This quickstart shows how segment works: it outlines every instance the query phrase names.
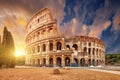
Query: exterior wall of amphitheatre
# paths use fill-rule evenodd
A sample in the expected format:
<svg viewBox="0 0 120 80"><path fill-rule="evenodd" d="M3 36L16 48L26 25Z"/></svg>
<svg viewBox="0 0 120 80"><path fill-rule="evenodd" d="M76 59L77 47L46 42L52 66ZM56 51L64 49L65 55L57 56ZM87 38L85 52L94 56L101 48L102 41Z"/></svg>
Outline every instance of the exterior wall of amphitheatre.
<svg viewBox="0 0 120 80"><path fill-rule="evenodd" d="M27 30L26 36L26 40L25 38L26 44L26 62L25 60L26 65L37 66L72 66L72 63L76 63L77 66L92 66L90 65L96 66L101 65L105 65L105 47L104 43L100 40L96 38L84 36L76 36L67 38L62 34L63 35L58 34L57 29L57 27L56 20L54 20L49 9L47 8L43 8L43 9L39 11L34 15L33 16L28 23L26 27L26 32Z"/></svg>

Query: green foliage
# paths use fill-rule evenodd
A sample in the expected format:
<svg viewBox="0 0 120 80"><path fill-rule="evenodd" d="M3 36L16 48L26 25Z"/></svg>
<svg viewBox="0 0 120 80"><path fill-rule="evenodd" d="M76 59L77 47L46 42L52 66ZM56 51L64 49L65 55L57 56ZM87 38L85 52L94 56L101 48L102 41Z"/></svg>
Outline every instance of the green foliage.
<svg viewBox="0 0 120 80"><path fill-rule="evenodd" d="M106 64L114 64L120 62L120 54L106 54L105 59L106 57Z"/></svg>
<svg viewBox="0 0 120 80"><path fill-rule="evenodd" d="M3 36L2 44L0 44L0 64L1 62L0 67L2 65L6 65L6 67L14 67L15 65L15 55L14 42L13 38L11 34L12 33L8 31L6 27L4 27Z"/></svg>

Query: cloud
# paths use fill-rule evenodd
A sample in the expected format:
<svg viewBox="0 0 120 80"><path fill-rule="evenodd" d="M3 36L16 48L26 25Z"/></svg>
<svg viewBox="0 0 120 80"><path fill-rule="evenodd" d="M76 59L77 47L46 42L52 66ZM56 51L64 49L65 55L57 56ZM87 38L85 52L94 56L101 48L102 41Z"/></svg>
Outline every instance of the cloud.
<svg viewBox="0 0 120 80"><path fill-rule="evenodd" d="M113 29L116 30L120 30L120 9L117 9L116 15L113 17L114 22L113 20Z"/></svg>
<svg viewBox="0 0 120 80"><path fill-rule="evenodd" d="M61 23L62 20L64 15L64 9L65 1L63 0L58 0L54 2L54 0L48 0L47 2L43 0L35 1L37 0L31 0L27 1L23 0L10 0L12 1L6 0L1 0L0 5L0 11L1 9L0 14L0 33L2 36L3 28L5 25L12 34L15 42L15 47L17 51L23 51L25 46L25 28L27 23L33 14L34 14L39 10L42 8L47 7L50 9L52 14L55 19L57 19L58 23ZM59 24L58 25L59 27Z"/></svg>
<svg viewBox="0 0 120 80"><path fill-rule="evenodd" d="M11 31L14 37L16 48L18 49L22 49L22 47L20 48L20 46L25 45L24 41L25 37L25 27L32 15L44 7L48 7L51 11L53 18L57 20L57 26L59 34L63 33L67 36L70 36L81 35L94 37L101 38L101 36L102 32L106 30L111 24L112 26L112 30L117 31L119 31L120 29L120 9L119 4L114 1L112 2L109 0L101 1L103 0L93 1L95 0L89 1L84 1L84 0L79 2L79 0L74 1L76 5L72 6L72 11L69 4L69 8L66 4L66 0L56 0L58 1L50 0L47 1L43 0L31 0L27 1L23 0L1 0L0 3L0 34L2 34L3 28L5 25ZM69 17L71 18L68 21L64 22L65 16ZM112 13L113 12L116 14L110 19L109 19ZM65 12L65 7L69 9L67 9L68 11L68 13ZM72 16L73 17L70 17L70 13ZM76 16L73 16L74 14ZM119 2L118 0L117 2ZM61 24L62 22L62 26ZM112 5L114 6L111 6Z"/></svg>

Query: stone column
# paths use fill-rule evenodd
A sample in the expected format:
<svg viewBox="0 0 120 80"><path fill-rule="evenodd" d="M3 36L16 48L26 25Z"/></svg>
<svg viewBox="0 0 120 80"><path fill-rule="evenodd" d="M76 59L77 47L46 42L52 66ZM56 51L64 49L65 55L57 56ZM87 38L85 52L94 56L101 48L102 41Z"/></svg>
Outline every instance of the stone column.
<svg viewBox="0 0 120 80"><path fill-rule="evenodd" d="M78 66L81 66L80 63L81 58L80 57L76 58L78 59Z"/></svg>
<svg viewBox="0 0 120 80"><path fill-rule="evenodd" d="M62 40L62 50L65 50L65 42L63 37Z"/></svg>
<svg viewBox="0 0 120 80"><path fill-rule="evenodd" d="M35 66L37 66L37 59L35 59Z"/></svg>
<svg viewBox="0 0 120 80"><path fill-rule="evenodd" d="M65 66L65 62L64 55L62 55L62 66L64 67Z"/></svg>
<svg viewBox="0 0 120 80"><path fill-rule="evenodd" d="M48 38L48 28L46 28L46 38Z"/></svg>
<svg viewBox="0 0 120 80"><path fill-rule="evenodd" d="M40 59L40 66L42 66L42 59Z"/></svg>
<svg viewBox="0 0 120 80"><path fill-rule="evenodd" d="M50 57L46 56L46 66L49 66L49 58Z"/></svg>
<svg viewBox="0 0 120 80"><path fill-rule="evenodd" d="M78 52L82 51L81 50L80 42L77 43L78 47Z"/></svg>
<svg viewBox="0 0 120 80"><path fill-rule="evenodd" d="M39 38L41 41L42 37L42 32L40 30L40 36Z"/></svg>
<svg viewBox="0 0 120 80"><path fill-rule="evenodd" d="M56 67L56 58L54 54L53 59L53 66Z"/></svg>
<svg viewBox="0 0 120 80"><path fill-rule="evenodd" d="M49 50L49 42L47 42L46 45L46 51L48 54Z"/></svg>
<svg viewBox="0 0 120 80"><path fill-rule="evenodd" d="M90 46L91 50L90 58L91 60L91 65L93 65L92 61L93 57L93 48L91 47Z"/></svg>
<svg viewBox="0 0 120 80"><path fill-rule="evenodd" d="M94 54L95 66L97 65L97 60L96 51L97 49L95 47Z"/></svg>
<svg viewBox="0 0 120 80"><path fill-rule="evenodd" d="M56 41L53 41L53 51L56 51Z"/></svg>

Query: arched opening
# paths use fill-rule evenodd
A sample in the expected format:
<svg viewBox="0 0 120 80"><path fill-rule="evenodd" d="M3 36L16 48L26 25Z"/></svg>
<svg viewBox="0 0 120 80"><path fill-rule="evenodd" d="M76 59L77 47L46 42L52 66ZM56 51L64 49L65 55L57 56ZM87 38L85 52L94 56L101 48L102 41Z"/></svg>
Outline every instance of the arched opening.
<svg viewBox="0 0 120 80"><path fill-rule="evenodd" d="M78 50L78 45L77 44L73 44L73 46L72 47L76 50Z"/></svg>
<svg viewBox="0 0 120 80"><path fill-rule="evenodd" d="M50 51L53 51L53 43L50 43L49 48Z"/></svg>
<svg viewBox="0 0 120 80"><path fill-rule="evenodd" d="M70 47L69 44L68 46L67 44L66 47L69 51Z"/></svg>
<svg viewBox="0 0 120 80"><path fill-rule="evenodd" d="M90 56L91 52L91 48L88 49L88 53Z"/></svg>
<svg viewBox="0 0 120 80"><path fill-rule="evenodd" d="M87 48L85 46L84 48L84 52L87 52Z"/></svg>
<svg viewBox="0 0 120 80"><path fill-rule="evenodd" d="M37 59L37 66L40 66L40 59Z"/></svg>
<svg viewBox="0 0 120 80"><path fill-rule="evenodd" d="M70 59L71 58L67 57L65 59L65 66L70 66Z"/></svg>
<svg viewBox="0 0 120 80"><path fill-rule="evenodd" d="M37 52L40 52L40 46L38 44L37 48Z"/></svg>
<svg viewBox="0 0 120 80"><path fill-rule="evenodd" d="M53 58L49 58L49 66L52 67L53 65Z"/></svg>
<svg viewBox="0 0 120 80"><path fill-rule="evenodd" d="M62 45L61 42L57 42L57 50L61 50L62 49Z"/></svg>
<svg viewBox="0 0 120 80"><path fill-rule="evenodd" d="M85 66L85 59L83 58L80 59L80 64L81 66Z"/></svg>
<svg viewBox="0 0 120 80"><path fill-rule="evenodd" d="M47 45L43 44L42 49L43 53L44 52L46 51L46 46Z"/></svg>
<svg viewBox="0 0 120 80"><path fill-rule="evenodd" d="M57 66L61 66L61 59L62 58L58 57L56 63L57 61Z"/></svg>
<svg viewBox="0 0 120 80"><path fill-rule="evenodd" d="M91 59L88 60L88 64L90 67L91 63Z"/></svg>
<svg viewBox="0 0 120 80"><path fill-rule="evenodd" d="M91 46L91 43L87 44L90 46Z"/></svg>
<svg viewBox="0 0 120 80"><path fill-rule="evenodd" d="M74 60L76 64L77 67L78 65L78 59L76 58L74 58Z"/></svg>
<svg viewBox="0 0 120 80"><path fill-rule="evenodd" d="M43 66L46 66L46 60L47 59L43 58Z"/></svg>
<svg viewBox="0 0 120 80"><path fill-rule="evenodd" d="M34 67L35 63L35 59L34 58L32 64Z"/></svg>
<svg viewBox="0 0 120 80"><path fill-rule="evenodd" d="M97 59L96 64L98 67L98 61Z"/></svg>
<svg viewBox="0 0 120 80"><path fill-rule="evenodd" d="M95 60L93 58L92 63L92 65L95 66Z"/></svg>
<svg viewBox="0 0 120 80"><path fill-rule="evenodd" d="M98 48L96 51L96 55L98 58Z"/></svg>

